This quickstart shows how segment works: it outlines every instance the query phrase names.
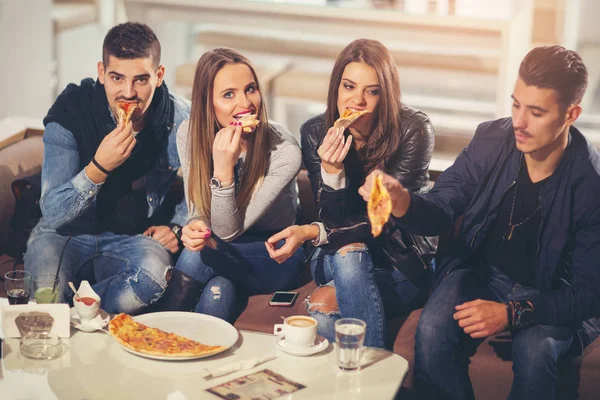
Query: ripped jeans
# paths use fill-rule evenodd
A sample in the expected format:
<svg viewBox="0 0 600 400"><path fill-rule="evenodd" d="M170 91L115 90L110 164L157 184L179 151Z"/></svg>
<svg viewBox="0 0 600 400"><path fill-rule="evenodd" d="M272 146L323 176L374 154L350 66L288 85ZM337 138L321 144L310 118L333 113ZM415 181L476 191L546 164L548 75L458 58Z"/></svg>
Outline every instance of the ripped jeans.
<svg viewBox="0 0 600 400"><path fill-rule="evenodd" d="M166 276L172 265L171 255L160 243L142 235L127 236L110 233L76 235L71 237L61 235L42 221L34 228L28 242L24 261L25 269L35 276L40 273L56 273L61 255L62 261L59 274L60 284L59 302L64 303L69 302L73 295L67 284L71 280L77 287L82 280L89 280L94 290L101 298L101 307L109 313L136 313L162 296L167 284Z"/></svg>
<svg viewBox="0 0 600 400"><path fill-rule="evenodd" d="M249 296L256 294L263 294L288 289L298 282L304 265L305 252L303 247L299 248L290 258L281 264L270 258L265 246L265 242L269 236L261 236L245 234L230 242L225 242L215 237L217 248L213 249L207 246L203 250L196 252L184 249L177 263L175 268L196 280L206 284L195 310L196 312L211 315L233 323L239 314L245 307ZM283 242L276 246L282 246Z"/></svg>
<svg viewBox="0 0 600 400"><path fill-rule="evenodd" d="M328 245L317 249L311 258L310 265L314 280L320 286L335 286L338 311L326 312L312 310L323 304L316 304L307 299L306 304L309 314L319 322L318 333L331 341L335 341L335 322L342 317L358 318L366 322L367 326L364 345L373 347L390 348L392 344L387 337L386 316L402 315L420 307L425 303L431 279L427 273L417 282L409 281L401 272L394 268L381 269L374 266L367 245L360 243L352 243L332 252Z"/></svg>

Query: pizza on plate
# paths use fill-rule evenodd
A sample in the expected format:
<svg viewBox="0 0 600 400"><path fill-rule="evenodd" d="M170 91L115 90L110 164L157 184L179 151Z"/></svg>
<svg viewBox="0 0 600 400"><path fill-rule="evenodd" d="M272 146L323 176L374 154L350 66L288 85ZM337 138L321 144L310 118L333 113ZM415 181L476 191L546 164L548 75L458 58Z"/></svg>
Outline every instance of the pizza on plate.
<svg viewBox="0 0 600 400"><path fill-rule="evenodd" d="M365 110L354 110L347 108L342 114L336 121L333 126L337 128L339 127L345 129L354 123L357 119L371 111Z"/></svg>
<svg viewBox="0 0 600 400"><path fill-rule="evenodd" d="M378 175L374 181L367 206L368 215L371 225L372 234L375 238L380 235L385 224L389 219L392 209L391 199L388 191L383 184L383 175Z"/></svg>
<svg viewBox="0 0 600 400"><path fill-rule="evenodd" d="M109 322L109 333L122 345L127 348L140 353L156 356L172 357L172 358L196 356L205 356L218 353L226 349L222 346L209 346L173 333L169 333L156 328L149 327L136 321L129 315L121 313Z"/></svg>
<svg viewBox="0 0 600 400"><path fill-rule="evenodd" d="M138 106L138 104L136 103L120 101L117 108L117 119L118 125L127 125L129 122L133 113Z"/></svg>
<svg viewBox="0 0 600 400"><path fill-rule="evenodd" d="M255 127L257 127L260 121L256 119L258 115L254 114L244 114L243 116L238 119L242 122L242 124L243 132L248 133L249 133L253 131Z"/></svg>

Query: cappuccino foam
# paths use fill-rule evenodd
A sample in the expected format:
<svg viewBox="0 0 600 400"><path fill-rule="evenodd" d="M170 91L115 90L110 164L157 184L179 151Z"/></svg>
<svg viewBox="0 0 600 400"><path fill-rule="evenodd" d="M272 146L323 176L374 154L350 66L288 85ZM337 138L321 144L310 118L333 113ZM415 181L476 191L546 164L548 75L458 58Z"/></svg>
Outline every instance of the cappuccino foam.
<svg viewBox="0 0 600 400"><path fill-rule="evenodd" d="M295 318L287 321L286 323L291 326L296 327L311 327L315 325L315 322L309 319L303 318Z"/></svg>

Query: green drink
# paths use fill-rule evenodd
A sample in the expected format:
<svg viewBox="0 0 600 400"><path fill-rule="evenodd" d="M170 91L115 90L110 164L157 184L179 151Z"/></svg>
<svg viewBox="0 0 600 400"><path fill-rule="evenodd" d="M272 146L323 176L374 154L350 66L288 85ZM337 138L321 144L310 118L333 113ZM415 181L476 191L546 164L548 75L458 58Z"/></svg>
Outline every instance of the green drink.
<svg viewBox="0 0 600 400"><path fill-rule="evenodd" d="M58 296L58 287L54 292L51 287L40 287L34 292L34 296L38 304L53 304L57 302Z"/></svg>

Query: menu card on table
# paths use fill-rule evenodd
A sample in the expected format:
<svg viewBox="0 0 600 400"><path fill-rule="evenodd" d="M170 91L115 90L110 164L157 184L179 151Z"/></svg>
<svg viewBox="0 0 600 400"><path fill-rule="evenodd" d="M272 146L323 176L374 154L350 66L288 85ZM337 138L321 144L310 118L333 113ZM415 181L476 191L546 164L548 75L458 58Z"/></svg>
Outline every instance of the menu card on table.
<svg viewBox="0 0 600 400"><path fill-rule="evenodd" d="M275 399L287 394L295 392L306 387L306 386L288 379L268 369L266 369L238 378L237 378L217 386L207 389L207 391L223 399L249 400L256 399L266 400L269 399Z"/></svg>

